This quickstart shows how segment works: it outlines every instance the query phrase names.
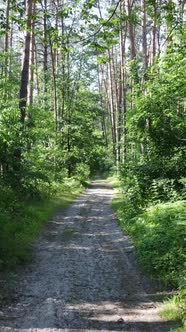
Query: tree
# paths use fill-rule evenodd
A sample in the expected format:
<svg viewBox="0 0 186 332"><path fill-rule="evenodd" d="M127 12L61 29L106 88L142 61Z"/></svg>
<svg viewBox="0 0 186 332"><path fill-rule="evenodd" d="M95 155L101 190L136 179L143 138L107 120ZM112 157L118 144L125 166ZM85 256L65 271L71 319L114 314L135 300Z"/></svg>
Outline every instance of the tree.
<svg viewBox="0 0 186 332"><path fill-rule="evenodd" d="M34 0L27 0L26 3L26 28L24 45L24 49L23 64L21 74L20 91L19 96L20 100L19 105L21 115L20 120L24 126L26 114L26 110L28 95L29 72L29 68L31 57L31 31L33 26L32 19L33 21L34 7Z"/></svg>

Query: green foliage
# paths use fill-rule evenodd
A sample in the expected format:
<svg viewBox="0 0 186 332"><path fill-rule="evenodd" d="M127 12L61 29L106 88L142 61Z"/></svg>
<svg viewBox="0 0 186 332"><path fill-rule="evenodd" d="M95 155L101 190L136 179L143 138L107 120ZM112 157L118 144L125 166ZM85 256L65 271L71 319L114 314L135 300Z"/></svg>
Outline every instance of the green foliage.
<svg viewBox="0 0 186 332"><path fill-rule="evenodd" d="M106 148L100 127L103 111L100 101L100 95L96 92L91 91L87 87L92 78L90 72L90 64L84 55L79 56L81 51L74 51L74 48L65 44L65 32L60 50L65 60L64 64L60 65L56 77L56 92L58 100L58 124L54 127L54 106L53 95L54 83L50 76L52 71L49 67L47 73L43 73L43 65L37 64L37 76L41 90L34 97L34 102L26 108L26 116L24 126L20 121L20 115L18 94L20 82L20 66L17 52L0 52L0 62L2 73L0 80L0 268L11 267L28 259L31 252L31 243L41 229L44 222L56 207L61 206L74 197L74 192L79 192L82 184L86 184L91 173L107 168L106 155ZM61 38L57 29L49 26L46 38L50 37L53 48L59 48ZM58 12L57 16L65 18L72 15L71 7L67 6L63 10ZM53 15L50 11L45 14L48 21ZM18 17L18 25L25 26L25 19L21 22ZM73 62L72 70L67 68L72 60ZM12 19L15 24L16 15ZM6 71L7 63L10 68ZM18 16L20 12L17 6ZM34 65L33 67L36 74L36 69ZM73 179L67 177L73 176Z"/></svg>
<svg viewBox="0 0 186 332"><path fill-rule="evenodd" d="M172 332L184 332L186 327L186 292L185 273L183 279L181 279L178 294L169 299L164 302L161 308L160 313L162 317L167 319L174 320L180 320L183 322L183 326L177 329L171 329Z"/></svg>
<svg viewBox="0 0 186 332"><path fill-rule="evenodd" d="M160 202L173 201L177 200L181 198L185 198L185 190L186 188L184 179L186 174L185 173L185 168L183 168L184 162L185 149L181 150L170 158L164 157L158 159L154 154L152 159L143 158L138 162L134 162L130 161L120 168L120 174L122 185L128 199L131 197L131 200L136 207L143 207L149 204L149 202Z"/></svg>
<svg viewBox="0 0 186 332"><path fill-rule="evenodd" d="M43 225L54 212L56 208L65 206L81 191L82 187L79 181L73 179L69 179L61 185L55 182L51 183L49 190L46 193L46 187L41 194L42 199L38 200L26 200L20 199L10 186L1 185L0 189L0 268L11 268L18 264L23 263L29 259L31 254L31 247L33 240L37 237L43 226Z"/></svg>
<svg viewBox="0 0 186 332"><path fill-rule="evenodd" d="M130 201L130 192L124 192L117 195L113 202L113 207L117 213L122 229L130 235L135 246L138 259L142 268L151 278L159 281L163 284L169 287L174 287L178 288L178 294L176 297L176 309L171 306L166 309L168 315L177 315L177 318L185 320L186 296L185 267L186 257L186 240L185 236L186 222L186 205L185 201L175 201L174 203L170 202L153 205L140 211L136 207L135 202Z"/></svg>
<svg viewBox="0 0 186 332"><path fill-rule="evenodd" d="M185 181L175 172L174 177L172 170L172 159L168 163L167 159L161 160L152 159L148 161L144 160L136 163L128 162L120 171L121 184L123 195L123 199L122 206L119 202L119 208L116 207L119 213L124 228L133 236L141 264L148 273L151 276L161 280L168 284L172 284L178 286L178 281L181 279L184 267L185 255L185 225L186 221L185 217L185 201L179 198L185 198Z"/></svg>
<svg viewBox="0 0 186 332"><path fill-rule="evenodd" d="M185 142L184 138L186 133L185 129L186 127L185 118L184 99L186 98L185 87L186 78L184 74L186 72L185 67L185 50L178 44L168 50L168 54L156 65L148 70L146 74L147 78L139 90L139 86L133 87L134 91L138 90L138 94L134 95L136 108L135 106L133 113L128 120L129 129L137 143L144 143L144 152L146 156L150 157L153 153L157 155L169 157L176 153L179 153L185 146ZM131 69L134 76L134 69ZM137 130L133 130L134 126Z"/></svg>
<svg viewBox="0 0 186 332"><path fill-rule="evenodd" d="M136 65L136 60L130 63L130 75L135 82L132 94L128 97L129 101L134 103L132 111L127 115L128 137L128 160L120 169L122 195L113 202L123 229L130 234L134 243L139 261L143 269L148 275L166 285L177 289L178 294L167 310L166 314L179 319L185 320L186 291L185 276L186 247L185 238L186 216L185 212L186 176L185 159L186 145L184 137L186 136L185 107L185 85L186 79L185 74L185 50L182 45L186 33L182 30L182 41L178 38L176 43L169 46L164 55L155 65L146 70L144 82L139 84L139 69ZM166 9L170 28L173 23L174 8L171 3ZM130 147L135 145L135 153Z"/></svg>
<svg viewBox="0 0 186 332"><path fill-rule="evenodd" d="M132 229L137 247L137 253L139 253L139 259L142 265L147 272L154 277L161 280L167 284L178 285L178 280L182 277L184 263L186 258L185 251L185 226L186 220L184 219L184 224L180 224L180 220L185 218L185 203L179 201L173 204L161 204L149 209L132 220L133 225Z"/></svg>
<svg viewBox="0 0 186 332"><path fill-rule="evenodd" d="M178 320L182 319L182 312L179 307L178 304L176 297L175 295L174 297L164 302L161 308L160 313L162 317L167 319L168 320Z"/></svg>
<svg viewBox="0 0 186 332"><path fill-rule="evenodd" d="M19 96L21 63L18 51L20 45L15 43L15 31L26 29L26 23L23 3L12 2L9 17L12 36L12 46L16 49L0 53L1 76L0 81L0 260L1 267L12 266L27 259L32 241L41 228L43 222L57 205L61 205L61 197L67 201L77 183L86 184L90 175L105 174L114 168L109 118L104 108L104 98L108 99L106 107L111 105L111 91L106 91L106 97L97 92L97 69L96 58L100 68L102 80L99 85L104 85L106 90L114 90L113 103L121 102L118 97L121 91L126 94L127 121L126 128L127 153L125 165L120 167L120 176L122 191L122 203L119 199L114 202L123 226L131 235L136 246L139 259L144 268L151 276L164 282L179 287L178 301L183 307L185 302L185 275L184 271L185 249L185 227L186 167L186 124L185 111L186 89L186 50L185 45L186 35L185 24L180 24L181 20L178 6L172 0L158 5L155 0L147 0L145 4L147 29L146 35L149 42L151 33L158 33L161 20L166 26L168 35L164 39L167 46L159 59L154 59L154 65L143 71L141 39L139 25L143 16L139 4L133 4L126 14L121 2L110 2L109 8L103 9L102 4L94 0L76 0L61 7L52 3L44 10L40 8L35 25L36 59L37 64L31 66L38 81L34 88L33 104L26 108L26 117L24 126L20 123ZM119 39L125 40L126 27L128 23L136 34L135 43L139 51L134 60L127 60L131 52L128 42L119 46ZM123 109L114 108L115 125L121 129L120 146L122 152L123 146L123 127L125 127ZM1 9L0 14L1 34L8 32L5 9ZM112 82L107 82L107 64L110 59L109 53L113 57ZM115 53L121 53L121 47L124 53L123 58L115 57ZM43 31L42 21L46 19L46 31ZM47 51L47 62L40 49ZM84 42L81 46L75 47L80 40ZM123 70L125 83L121 85ZM160 39L161 51L165 46ZM122 62L126 63L126 68L121 68ZM52 62L56 56L56 63L52 67Z"/></svg>
<svg viewBox="0 0 186 332"><path fill-rule="evenodd" d="M97 173L104 174L108 174L111 170L113 166L113 158L112 154L109 150L107 146L104 144L103 139L98 133L95 133L96 139L96 143L92 148L89 155L90 159L90 166L91 174L93 175Z"/></svg>
<svg viewBox="0 0 186 332"><path fill-rule="evenodd" d="M90 170L89 166L83 163L78 163L80 164L76 164L76 168L74 174L74 178L79 180L81 184L82 183L84 185L88 182L90 174Z"/></svg>

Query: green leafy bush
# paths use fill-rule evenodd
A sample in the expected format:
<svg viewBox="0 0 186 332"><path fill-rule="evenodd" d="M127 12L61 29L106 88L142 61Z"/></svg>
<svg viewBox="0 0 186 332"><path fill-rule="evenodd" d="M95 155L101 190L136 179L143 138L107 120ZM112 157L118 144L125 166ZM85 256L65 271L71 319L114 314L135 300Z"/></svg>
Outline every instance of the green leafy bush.
<svg viewBox="0 0 186 332"><path fill-rule="evenodd" d="M157 204L145 209L141 212L135 209L135 204L128 204L128 197L120 193L115 198L113 202L113 206L117 213L120 224L123 230L129 234L135 246L138 259L142 268L151 278L159 281L168 287L173 287L177 289L178 294L176 297L176 301L179 313L179 318L185 320L186 304L186 272L185 268L186 256L186 201L181 201L162 203Z"/></svg>
<svg viewBox="0 0 186 332"><path fill-rule="evenodd" d="M68 179L61 184L54 182L50 183L50 188L46 192L46 187L42 187L43 191L40 192L40 199L37 198L33 199L26 197L24 199L15 193L10 186L6 186L3 184L0 188L0 264L0 268L9 268L26 261L30 258L32 242L37 236L44 224L57 207L62 207L69 203L82 189L80 182L74 179Z"/></svg>
<svg viewBox="0 0 186 332"><path fill-rule="evenodd" d="M74 178L80 181L81 184L86 184L88 182L90 174L90 169L89 165L87 165L83 163L77 163L76 166L74 173Z"/></svg>
<svg viewBox="0 0 186 332"><path fill-rule="evenodd" d="M176 165L172 160L176 157L174 156L171 160L167 160L167 158L161 158L161 160L155 157L151 159L141 158L141 160L137 162L133 162L129 161L125 165L121 167L120 172L121 185L125 194L129 201L132 200L137 209L137 207L143 207L148 206L149 203L154 203L171 201L175 201L181 199L185 197L186 190L184 170L182 173L176 172Z"/></svg>
<svg viewBox="0 0 186 332"><path fill-rule="evenodd" d="M131 219L126 219L124 210L122 213L121 220L122 225L132 236L136 247L139 260L145 271L154 278L159 280L168 285L178 286L179 281L183 274L184 264L186 260L186 241L185 236L186 214L185 210L186 206L185 201L178 201L174 203L159 204L149 208L144 212Z"/></svg>

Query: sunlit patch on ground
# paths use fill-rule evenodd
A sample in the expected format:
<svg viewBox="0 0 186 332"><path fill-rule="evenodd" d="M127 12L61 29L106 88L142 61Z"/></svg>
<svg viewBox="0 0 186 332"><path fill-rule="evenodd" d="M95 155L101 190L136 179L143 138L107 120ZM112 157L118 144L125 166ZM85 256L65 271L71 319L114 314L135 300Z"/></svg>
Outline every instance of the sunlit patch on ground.
<svg viewBox="0 0 186 332"><path fill-rule="evenodd" d="M20 276L20 279L15 290L17 300L1 310L4 319L0 319L0 332L75 332L120 331L125 332L129 331L138 332L168 332L172 324L162 320L158 314L158 304L150 298L146 289L145 281L141 276L135 261L134 250L127 236L122 233L111 209L111 201L113 193L112 188L105 183L94 184L69 207L57 213L48 224L44 232L34 247L34 254L33 261Z"/></svg>

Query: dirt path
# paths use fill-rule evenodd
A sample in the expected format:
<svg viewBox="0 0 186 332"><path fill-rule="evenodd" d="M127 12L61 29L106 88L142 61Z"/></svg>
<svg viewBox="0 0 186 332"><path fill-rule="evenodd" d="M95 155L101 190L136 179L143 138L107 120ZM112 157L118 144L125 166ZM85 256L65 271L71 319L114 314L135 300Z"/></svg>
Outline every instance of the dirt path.
<svg viewBox="0 0 186 332"><path fill-rule="evenodd" d="M106 183L93 183L91 188L86 190L74 203L65 210L59 211L47 225L44 232L34 247L34 260L26 269L20 277L17 287L17 301L0 311L0 332L35 332L92 331L133 331L137 332L154 331L162 332L169 331L168 323L161 320L157 313L157 306L148 297L142 280L136 266L132 247L127 237L120 231L111 207L111 202L113 191Z"/></svg>

